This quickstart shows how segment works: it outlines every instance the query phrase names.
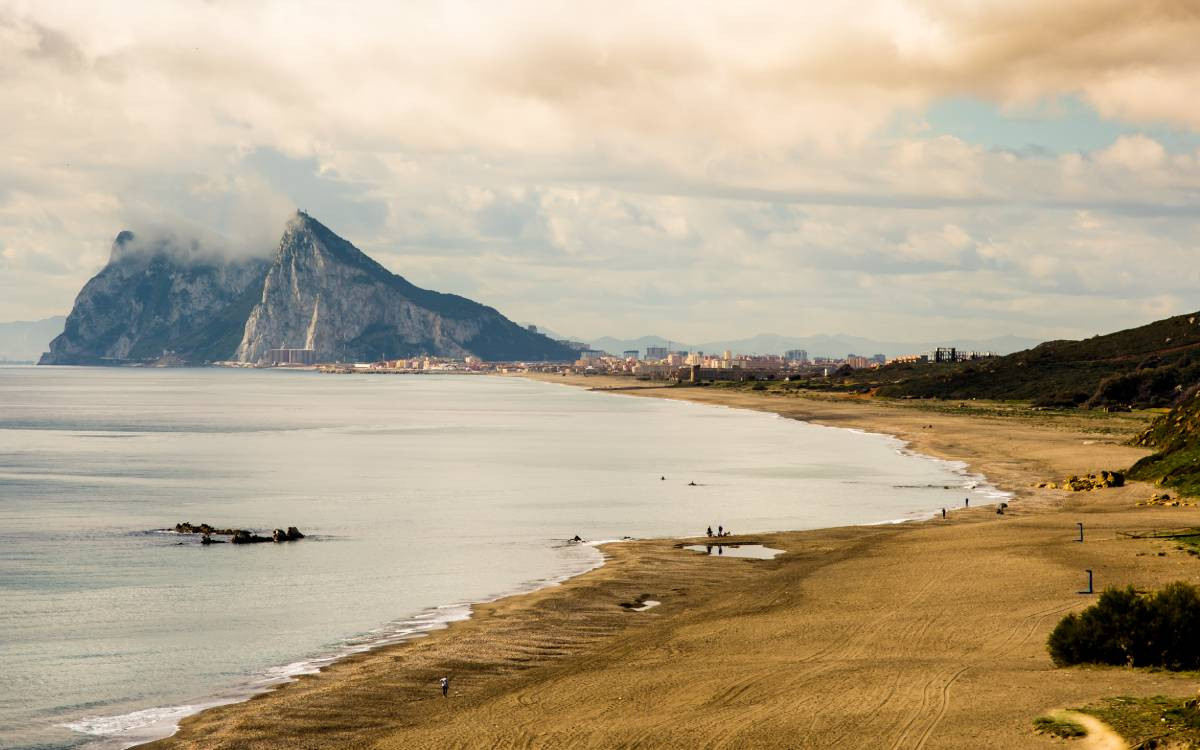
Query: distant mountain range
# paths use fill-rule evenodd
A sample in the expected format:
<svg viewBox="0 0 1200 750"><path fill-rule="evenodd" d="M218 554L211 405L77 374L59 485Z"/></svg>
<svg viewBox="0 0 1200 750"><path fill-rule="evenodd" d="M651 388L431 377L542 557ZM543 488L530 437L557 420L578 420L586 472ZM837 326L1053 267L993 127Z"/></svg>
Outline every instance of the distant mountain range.
<svg viewBox="0 0 1200 750"><path fill-rule="evenodd" d="M268 360L272 349L313 349L317 361L390 359L423 355L462 357L473 355L488 360L558 361L575 358L571 349L513 323L494 309L465 298L422 289L391 272L307 214L299 211L287 224L273 257L235 258L170 239L141 239L126 230L116 237L109 263L83 287L61 333L51 344L41 364L141 364L158 360L194 364L223 360L258 364Z"/></svg>
<svg viewBox="0 0 1200 750"><path fill-rule="evenodd" d="M1039 340L1012 336L1003 336L985 339L950 339L938 341L904 342L888 342L847 335L786 336L771 334L761 334L750 338L696 343L687 343L656 336L645 336L633 339L623 339L604 337L587 341L594 348L616 354L636 349L643 354L647 346L668 346L672 350L702 351L708 353L721 353L728 350L735 354L782 354L789 350L805 350L810 357L843 357L850 353L866 356L881 354L889 357L905 354L926 352L938 347L955 347L962 350L987 351L1003 354L1024 350L1038 344Z"/></svg>
<svg viewBox="0 0 1200 750"><path fill-rule="evenodd" d="M48 350L49 342L63 331L66 318L62 316L54 316L40 320L0 323L0 362L19 362L30 363L35 362Z"/></svg>

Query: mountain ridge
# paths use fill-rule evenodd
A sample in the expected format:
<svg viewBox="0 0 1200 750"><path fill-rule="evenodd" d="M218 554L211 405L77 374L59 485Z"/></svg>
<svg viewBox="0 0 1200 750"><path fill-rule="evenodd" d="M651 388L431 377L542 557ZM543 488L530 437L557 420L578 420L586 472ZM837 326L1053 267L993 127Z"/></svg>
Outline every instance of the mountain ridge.
<svg viewBox="0 0 1200 750"><path fill-rule="evenodd" d="M0 323L0 362L15 363L35 363L45 351L50 340L62 332L67 316L57 315L38 320L26 321L13 321Z"/></svg>
<svg viewBox="0 0 1200 750"><path fill-rule="evenodd" d="M573 356L568 348L513 323L494 309L460 296L424 289L391 272L305 212L298 212L289 220L272 259L219 257L193 245L176 254L167 243L140 243L135 234L124 230L116 237L109 263L82 288L61 335L53 340L41 364L127 364L151 362L169 351L173 360L193 364L232 359L251 364L268 363L271 348L315 349L318 360L396 358L423 355L462 357L472 355L494 360L565 360Z"/></svg>

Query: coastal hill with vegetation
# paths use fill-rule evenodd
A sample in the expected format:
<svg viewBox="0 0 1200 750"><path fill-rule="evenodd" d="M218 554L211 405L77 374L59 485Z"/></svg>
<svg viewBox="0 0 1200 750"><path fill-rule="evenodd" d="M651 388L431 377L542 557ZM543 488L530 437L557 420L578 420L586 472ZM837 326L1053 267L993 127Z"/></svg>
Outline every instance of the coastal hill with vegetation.
<svg viewBox="0 0 1200 750"><path fill-rule="evenodd" d="M1130 478L1159 483L1186 495L1200 496L1200 312L1172 317L1134 328L1080 340L1054 340L1007 356L950 363L893 363L877 369L840 369L826 377L793 378L786 382L720 383L720 388L762 390L774 393L809 390L860 394L889 399L968 402L1019 402L988 410L995 415L1023 412L1022 403L1031 408L1070 412L1152 410L1163 412L1131 442L1158 451L1138 461L1129 471Z"/></svg>
<svg viewBox="0 0 1200 750"><path fill-rule="evenodd" d="M1139 327L1077 341L1060 339L1002 357L953 363L899 363L872 370L845 373L846 385L870 389L881 396L904 398L1026 400L1037 406L1103 408L1145 408L1171 406L1190 385L1200 382L1200 312L1170 318Z"/></svg>
<svg viewBox="0 0 1200 750"><path fill-rule="evenodd" d="M1167 413L1160 416L1137 439L1138 445L1157 449L1156 453L1140 460L1130 470L1131 477L1156 482L1164 486L1172 487L1187 495L1200 495L1200 385L1194 385L1185 392L1180 402Z"/></svg>

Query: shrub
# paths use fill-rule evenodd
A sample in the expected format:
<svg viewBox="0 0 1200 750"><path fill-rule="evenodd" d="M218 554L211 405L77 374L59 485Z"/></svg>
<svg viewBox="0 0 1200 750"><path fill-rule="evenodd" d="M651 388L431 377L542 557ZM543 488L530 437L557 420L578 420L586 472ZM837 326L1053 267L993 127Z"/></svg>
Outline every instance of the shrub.
<svg viewBox="0 0 1200 750"><path fill-rule="evenodd" d="M1132 588L1104 590L1096 604L1077 614L1069 614L1060 621L1048 639L1048 649L1055 664L1061 666L1085 663L1147 667L1152 666L1175 670L1200 669L1200 589L1183 582L1175 582L1152 594L1140 595Z"/></svg>

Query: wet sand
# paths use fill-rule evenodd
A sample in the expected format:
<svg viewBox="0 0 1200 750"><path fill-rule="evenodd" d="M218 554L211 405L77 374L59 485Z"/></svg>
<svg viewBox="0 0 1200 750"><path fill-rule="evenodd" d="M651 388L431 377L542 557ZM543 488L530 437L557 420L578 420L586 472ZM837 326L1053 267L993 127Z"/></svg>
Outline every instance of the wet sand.
<svg viewBox="0 0 1200 750"><path fill-rule="evenodd" d="M771 561L707 556L678 548L698 540L649 540L607 545L608 564L562 585L482 605L471 619L422 639L354 657L245 703L216 708L185 720L177 736L149 745L156 748L691 747L997 748L1058 747L1063 742L1034 734L1030 720L1043 713L1116 695L1195 695L1196 678L1109 668L1054 669L1043 644L1058 618L1095 600L1076 593L1087 584L1085 568L1095 571L1096 585L1156 586L1171 580L1200 581L1200 561L1164 541L1125 539L1118 531L1200 525L1196 508L1135 508L1153 490L1144 484L1079 494L1032 488L1033 483L1076 473L1126 467L1144 452L1122 443L1145 422L1139 415L1056 417L1025 413L997 417L984 406L885 404L863 399L803 398L709 388L626 389L628 395L678 398L775 412L824 424L886 432L910 441L915 451L963 461L1015 495L1005 516L988 507L955 510L943 521L732 537L786 551ZM629 387L629 379L579 378L582 387ZM452 679L450 697L443 700L436 680L447 673ZM661 603L640 613L624 606L647 600ZM1086 525L1086 542L1075 542L1079 520Z"/></svg>

